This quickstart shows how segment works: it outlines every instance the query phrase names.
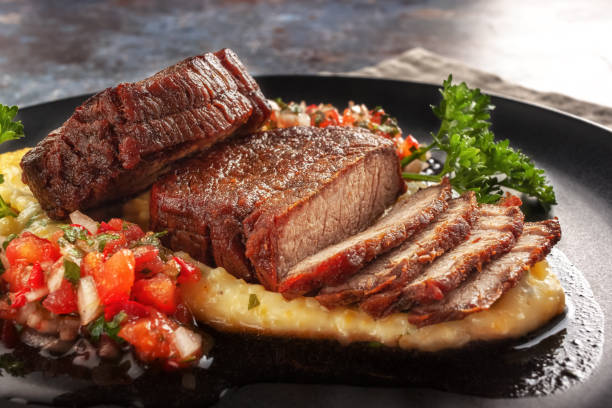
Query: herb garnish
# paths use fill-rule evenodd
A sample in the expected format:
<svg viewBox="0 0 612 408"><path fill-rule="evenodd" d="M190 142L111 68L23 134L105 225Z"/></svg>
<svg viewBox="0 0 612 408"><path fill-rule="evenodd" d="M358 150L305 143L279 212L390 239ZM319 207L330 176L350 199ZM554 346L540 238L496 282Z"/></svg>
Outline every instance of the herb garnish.
<svg viewBox="0 0 612 408"><path fill-rule="evenodd" d="M80 273L80 267L75 263L65 258L63 263L64 267L64 277L73 284L77 284L81 276Z"/></svg>
<svg viewBox="0 0 612 408"><path fill-rule="evenodd" d="M0 105L0 143L6 142L6 141L18 139L24 137L24 131L23 124L19 121L14 121L14 117L15 117L18 111L18 106L11 106L11 107L1 104Z"/></svg>
<svg viewBox="0 0 612 408"><path fill-rule="evenodd" d="M136 247L146 245L151 245L156 247L160 247L161 245L159 238L167 234L169 232L164 230L164 231L154 233L150 232L147 232L144 237L141 238L130 247Z"/></svg>
<svg viewBox="0 0 612 408"><path fill-rule="evenodd" d="M0 144L7 141L17 139L24 137L23 124L19 121L15 121L13 120L18 111L17 106L7 106L0 103ZM16 217L17 215L0 195L0 218L8 216ZM4 183L4 176L0 173L0 184Z"/></svg>
<svg viewBox="0 0 612 408"><path fill-rule="evenodd" d="M96 240L98 244L98 251L104 251L106 244L110 241L112 241L120 238L119 234L113 233L101 233L96 236Z"/></svg>
<svg viewBox="0 0 612 408"><path fill-rule="evenodd" d="M4 200L1 195L0 198L0 218L2 218L8 216L16 217L17 215L12 209ZM0 174L0 184L4 183L4 178L3 174ZM1 104L0 107L2 106Z"/></svg>
<svg viewBox="0 0 612 408"><path fill-rule="evenodd" d="M16 238L17 238L17 234L12 233L7 236L2 245L2 246L5 251L11 241Z"/></svg>
<svg viewBox="0 0 612 408"><path fill-rule="evenodd" d="M64 225L59 227L64 231L64 236L69 243L75 243L77 239L85 241L88 239L88 235L87 231L84 227L69 225Z"/></svg>
<svg viewBox="0 0 612 408"><path fill-rule="evenodd" d="M21 377L25 375L25 370L24 363L18 359L14 354L10 353L7 353L0 355L0 376L2 376L2 371L5 371L9 374L13 376L19 376Z"/></svg>
<svg viewBox="0 0 612 408"><path fill-rule="evenodd" d="M124 319L126 319L127 315L125 311L121 311L115 315L111 321L106 322L103 315L99 317L93 322L88 326L88 330L92 339L97 342L100 338L103 333L107 334L109 337L118 342L122 342L124 340L117 335L120 329L120 326Z"/></svg>
<svg viewBox="0 0 612 408"><path fill-rule="evenodd" d="M413 154L402 160L402 167L421 156L429 150L436 149L446 153L445 165L439 175L428 175L404 172L403 177L410 180L440 181L444 176L448 176L455 190L462 193L468 190L474 190L479 202L490 203L497 202L503 195L502 187L510 188L534 197L545 205L556 204L556 198L551 185L547 182L543 170L536 168L531 159L521 152L510 148L508 140L494 142L494 135L491 130L490 113L494 108L490 103L490 97L481 93L479 89L471 89L464 83L453 85L451 74L441 88L442 100L437 107L432 107L434 114L442 121L437 134L432 134L433 142L416 150Z"/></svg>
<svg viewBox="0 0 612 408"><path fill-rule="evenodd" d="M249 310L250 310L260 305L260 302L256 294L251 293L249 296L248 309Z"/></svg>

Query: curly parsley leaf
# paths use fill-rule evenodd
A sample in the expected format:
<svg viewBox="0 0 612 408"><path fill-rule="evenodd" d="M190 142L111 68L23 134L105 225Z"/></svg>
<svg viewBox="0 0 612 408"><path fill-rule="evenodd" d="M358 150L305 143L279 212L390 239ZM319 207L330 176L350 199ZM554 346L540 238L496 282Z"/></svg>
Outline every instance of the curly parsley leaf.
<svg viewBox="0 0 612 408"><path fill-rule="evenodd" d="M471 89L464 83L453 85L451 75L443 82L442 99L438 106L432 106L433 112L442 121L437 134L432 134L433 142L429 145L420 148L402 161L402 165L406 165L430 150L435 149L446 152L446 161L439 175L428 175L409 173L403 173L404 178L414 180L439 181L445 176L449 177L454 189L461 193L470 190L475 191L479 202L490 203L497 202L503 195L502 187L510 188L536 198L546 205L556 204L556 198L552 187L546 179L543 170L536 168L532 160L521 152L510 147L508 140L496 142L491 130L490 113L494 108L490 103L489 96L482 94L479 89Z"/></svg>
<svg viewBox="0 0 612 408"><path fill-rule="evenodd" d="M23 125L20 121L15 121L13 120L16 115L18 111L18 106L11 106L11 107L1 104L0 105L0 144L7 141L21 138L24 136Z"/></svg>
<svg viewBox="0 0 612 408"><path fill-rule="evenodd" d="M7 106L0 103L0 144L7 141L17 139L24 137L23 124L19 121L15 121L13 120L18 111L18 106ZM8 216L16 217L17 215L0 195L0 218ZM4 177L0 174L0 184L4 182Z"/></svg>

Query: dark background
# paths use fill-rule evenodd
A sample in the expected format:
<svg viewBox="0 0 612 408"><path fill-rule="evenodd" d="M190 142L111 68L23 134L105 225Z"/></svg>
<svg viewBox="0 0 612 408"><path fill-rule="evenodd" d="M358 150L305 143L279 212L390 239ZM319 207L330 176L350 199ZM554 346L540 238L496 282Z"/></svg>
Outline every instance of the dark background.
<svg viewBox="0 0 612 408"><path fill-rule="evenodd" d="M99 90L122 81L138 80L185 57L225 47L233 48L247 64L253 74L344 72L368 66L417 46L457 59L477 68L497 74L507 80L543 91L554 91L608 106L612 106L612 7L609 0L557 0L529 1L498 0L462 1L441 0L429 1L269 1L137 0L133 1L0 0L0 103L26 105Z"/></svg>

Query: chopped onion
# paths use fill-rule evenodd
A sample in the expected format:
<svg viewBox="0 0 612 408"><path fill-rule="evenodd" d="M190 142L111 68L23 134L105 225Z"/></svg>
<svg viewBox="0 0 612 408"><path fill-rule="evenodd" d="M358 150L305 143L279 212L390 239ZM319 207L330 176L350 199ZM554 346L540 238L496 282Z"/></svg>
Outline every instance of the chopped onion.
<svg viewBox="0 0 612 408"><path fill-rule="evenodd" d="M100 301L94 281L91 276L87 276L80 279L77 294L77 300L80 317L82 325L86 325L95 319L101 312Z"/></svg>
<svg viewBox="0 0 612 408"><path fill-rule="evenodd" d="M17 316L15 320L17 323L22 325L26 324L29 316L34 313L37 312L37 307L35 303L26 303L26 305L25 305L19 309L18 310Z"/></svg>
<svg viewBox="0 0 612 408"><path fill-rule="evenodd" d="M173 338L174 344L178 351L182 359L185 359L192 356L201 348L202 342L202 337L198 334L183 327L179 327L173 334Z"/></svg>
<svg viewBox="0 0 612 408"><path fill-rule="evenodd" d="M309 115L305 113L299 113L297 117L297 121L299 126L310 126L311 124L311 119Z"/></svg>
<svg viewBox="0 0 612 408"><path fill-rule="evenodd" d="M39 324L43 321L43 317L41 312L40 310L36 310L31 313L28 316L26 321L26 325L34 329L38 329Z"/></svg>
<svg viewBox="0 0 612 408"><path fill-rule="evenodd" d="M91 234L96 234L98 230L98 223L94 220L81 212L77 210L77 211L72 212L69 216L72 223L81 225L87 229Z"/></svg>
<svg viewBox="0 0 612 408"><path fill-rule="evenodd" d="M49 292L48 288L47 287L43 287L34 290L28 291L30 292L25 293L25 297L28 302L32 302L42 298L42 297L46 296Z"/></svg>
<svg viewBox="0 0 612 408"><path fill-rule="evenodd" d="M53 265L51 269L47 278L47 284L49 292L53 292L59 289L62 283L64 276L65 271L64 264L64 257L60 257Z"/></svg>

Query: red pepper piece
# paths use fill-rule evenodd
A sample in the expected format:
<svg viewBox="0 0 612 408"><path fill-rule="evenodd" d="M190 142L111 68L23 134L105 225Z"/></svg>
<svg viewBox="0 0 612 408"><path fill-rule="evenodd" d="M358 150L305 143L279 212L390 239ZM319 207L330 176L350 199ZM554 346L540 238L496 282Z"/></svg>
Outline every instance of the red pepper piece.
<svg viewBox="0 0 612 408"><path fill-rule="evenodd" d="M112 320L113 317L120 312L123 311L131 318L139 318L146 317L150 316L150 309L140 303L133 301L129 300L120 301L111 303L105 306L104 312L105 320L108 321Z"/></svg>
<svg viewBox="0 0 612 408"><path fill-rule="evenodd" d="M29 290L38 289L45 286L45 279L44 274L39 262L36 262L31 269L27 284Z"/></svg>
<svg viewBox="0 0 612 408"><path fill-rule="evenodd" d="M145 268L147 263L151 262L157 257L159 253L159 249L152 245L145 245L133 249L135 260L135 271L139 272Z"/></svg>
<svg viewBox="0 0 612 408"><path fill-rule="evenodd" d="M85 231L87 235L91 236L92 235L90 231L85 227L79 224L77 224L73 223L69 225L72 227L81 229Z"/></svg>
<svg viewBox="0 0 612 408"><path fill-rule="evenodd" d="M117 232L122 231L123 225L123 220L122 220L118 218L114 218L108 221L108 223L102 221L98 230L98 233L102 233L111 231L112 232Z"/></svg>
<svg viewBox="0 0 612 408"><path fill-rule="evenodd" d="M174 256L173 260L179 264L181 268L181 270L177 279L178 283L196 282L201 278L201 273L199 269L195 266L178 257Z"/></svg>
<svg viewBox="0 0 612 408"><path fill-rule="evenodd" d="M26 289L22 289L21 291L15 293L11 293L10 296L12 301L11 304L11 308L15 309L23 307L27 303L26 294L30 290Z"/></svg>
<svg viewBox="0 0 612 408"><path fill-rule="evenodd" d="M42 303L43 306L48 310L56 314L66 314L78 311L77 310L77 296L73 285L65 279L63 279L60 288L48 295Z"/></svg>

